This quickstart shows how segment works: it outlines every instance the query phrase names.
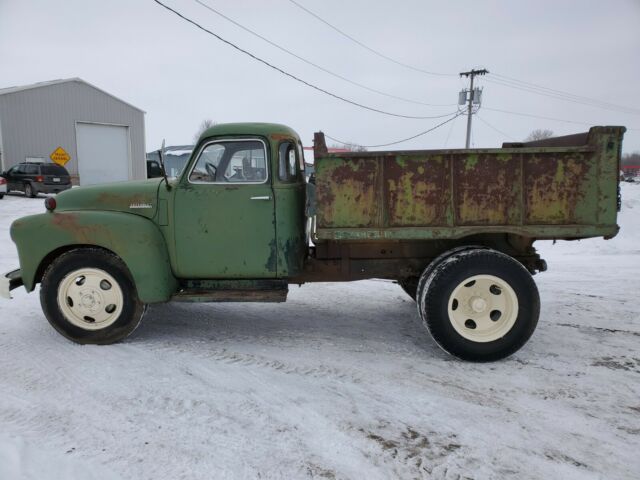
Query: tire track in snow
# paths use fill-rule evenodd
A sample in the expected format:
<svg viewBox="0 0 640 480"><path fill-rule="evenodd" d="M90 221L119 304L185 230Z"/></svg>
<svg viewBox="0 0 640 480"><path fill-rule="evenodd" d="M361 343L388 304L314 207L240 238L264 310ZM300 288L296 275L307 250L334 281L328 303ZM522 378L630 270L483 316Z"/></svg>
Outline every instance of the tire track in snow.
<svg viewBox="0 0 640 480"><path fill-rule="evenodd" d="M306 377L325 379L329 378L359 384L362 380L358 375L352 372L321 364L313 366L308 366L285 363L279 360L269 358L257 355L230 351L226 349L211 352L205 357L230 365L265 368L273 370L277 372L289 375L300 375Z"/></svg>

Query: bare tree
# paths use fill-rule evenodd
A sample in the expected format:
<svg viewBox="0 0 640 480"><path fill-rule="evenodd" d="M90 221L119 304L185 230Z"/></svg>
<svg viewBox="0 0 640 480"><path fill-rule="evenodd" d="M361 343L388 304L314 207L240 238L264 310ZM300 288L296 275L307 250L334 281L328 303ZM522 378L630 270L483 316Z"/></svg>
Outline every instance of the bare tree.
<svg viewBox="0 0 640 480"><path fill-rule="evenodd" d="M332 143L331 148L339 148L348 150L354 152L363 152L368 151L366 147L355 144L351 142L347 142L343 144L333 144Z"/></svg>
<svg viewBox="0 0 640 480"><path fill-rule="evenodd" d="M554 134L552 130L546 129L538 129L534 130L526 137L525 142L541 140L548 138L553 137Z"/></svg>
<svg viewBox="0 0 640 480"><path fill-rule="evenodd" d="M194 136L193 143L197 143L201 135L209 128L217 124L217 122L215 122L210 119L206 119L201 122L201 123L195 135Z"/></svg>

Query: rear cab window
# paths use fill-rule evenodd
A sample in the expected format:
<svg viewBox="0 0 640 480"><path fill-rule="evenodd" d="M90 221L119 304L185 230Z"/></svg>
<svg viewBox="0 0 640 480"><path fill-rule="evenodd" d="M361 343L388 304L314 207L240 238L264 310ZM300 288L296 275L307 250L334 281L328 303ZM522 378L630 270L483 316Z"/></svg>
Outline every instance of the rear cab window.
<svg viewBox="0 0 640 480"><path fill-rule="evenodd" d="M285 141L280 144L278 151L278 176L280 181L287 182L294 182L298 180L300 176L300 156L299 147L292 141Z"/></svg>

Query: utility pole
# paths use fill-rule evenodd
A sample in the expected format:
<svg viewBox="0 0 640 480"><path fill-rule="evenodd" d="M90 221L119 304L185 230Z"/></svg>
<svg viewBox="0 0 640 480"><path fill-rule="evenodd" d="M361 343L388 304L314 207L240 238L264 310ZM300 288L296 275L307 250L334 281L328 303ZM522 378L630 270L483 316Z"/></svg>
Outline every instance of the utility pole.
<svg viewBox="0 0 640 480"><path fill-rule="evenodd" d="M470 85L468 99L468 115L467 124L466 141L465 148L469 149L470 145L470 140L472 120L472 106L474 102L475 98L474 83L474 77L477 75L484 75L489 73L487 69L476 70L472 69L471 71L465 72L461 72L460 76L470 77ZM475 103L479 103L480 100L479 97Z"/></svg>

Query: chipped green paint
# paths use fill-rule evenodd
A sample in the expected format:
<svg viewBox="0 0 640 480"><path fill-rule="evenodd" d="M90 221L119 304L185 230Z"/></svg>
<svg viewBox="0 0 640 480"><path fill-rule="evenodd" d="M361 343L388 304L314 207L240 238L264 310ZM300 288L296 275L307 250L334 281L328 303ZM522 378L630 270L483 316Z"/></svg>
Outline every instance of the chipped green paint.
<svg viewBox="0 0 640 480"><path fill-rule="evenodd" d="M217 278L266 278L285 277L300 274L306 253L304 208L305 204L304 177L282 186L277 177L278 167L277 151L281 142L288 141L298 144L299 138L295 131L283 125L262 123L218 124L202 134L182 177L171 181L171 188L167 190L160 179L76 188L59 195L55 212L18 219L12 227L12 236L18 247L21 270L27 290L33 290L45 266L62 251L79 246L96 246L108 249L120 256L130 269L141 299L148 303L168 300L178 289L178 279ZM219 139L238 139L247 137L264 139L270 172L266 184L190 184L186 176L203 143ZM255 201L251 197L269 199Z"/></svg>
<svg viewBox="0 0 640 480"><path fill-rule="evenodd" d="M318 239L403 239L456 238L468 234L509 232L535 238L581 238L600 235L613 236L618 229L616 223L618 172L620 147L625 129L621 127L594 127L583 138L585 143L572 146L512 147L493 149L398 152L353 153L338 160L332 155L316 158L317 188L320 193L316 234ZM375 174L368 177L350 168L350 164L364 164Z"/></svg>
<svg viewBox="0 0 640 480"><path fill-rule="evenodd" d="M477 165L478 159L477 155L473 154L468 154L466 158L464 160L465 169L467 170L471 170L475 169L476 165Z"/></svg>
<svg viewBox="0 0 640 480"><path fill-rule="evenodd" d="M563 162L557 162L557 166L554 181L558 183L563 182L564 180L565 173L564 168L565 163Z"/></svg>
<svg viewBox="0 0 640 480"><path fill-rule="evenodd" d="M126 214L110 211L94 211L86 210L38 214L21 218L12 223L11 236L18 248L22 277L27 291L32 291L38 281L44 267L43 260L56 251L60 253L79 246L97 246L108 250L119 256L130 270L140 298L143 302L148 303L167 301L177 286L177 282L171 270L168 256L167 245L161 233L155 224L142 216Z"/></svg>

